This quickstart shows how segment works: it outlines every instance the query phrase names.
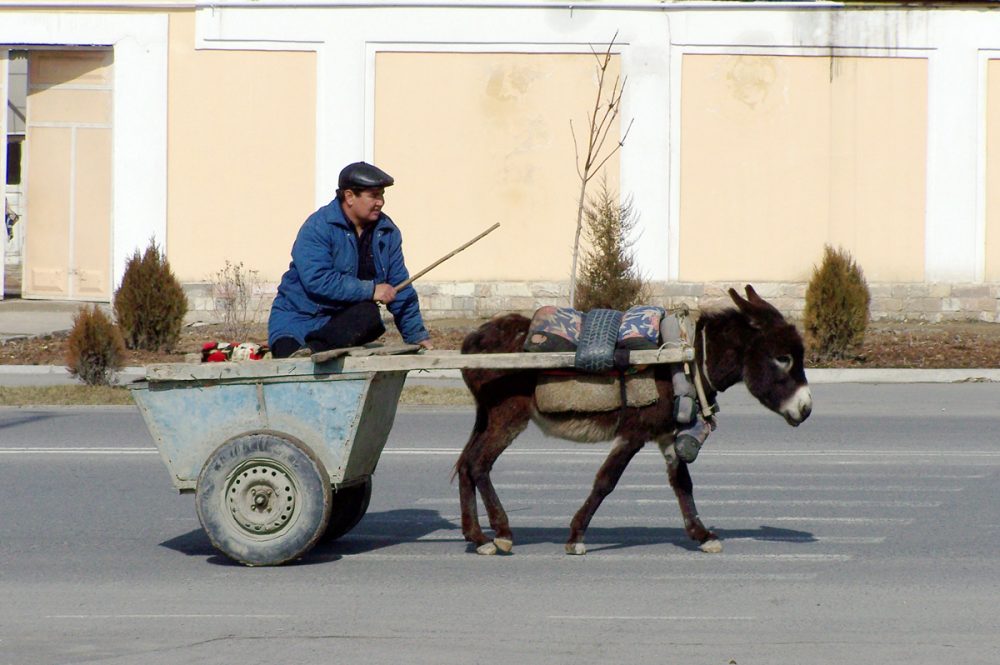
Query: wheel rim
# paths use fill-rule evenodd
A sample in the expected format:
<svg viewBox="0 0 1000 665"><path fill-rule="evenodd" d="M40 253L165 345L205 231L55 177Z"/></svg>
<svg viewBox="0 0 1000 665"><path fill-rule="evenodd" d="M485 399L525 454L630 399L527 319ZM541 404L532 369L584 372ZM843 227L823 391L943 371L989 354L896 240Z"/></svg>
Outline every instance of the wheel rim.
<svg viewBox="0 0 1000 665"><path fill-rule="evenodd" d="M264 540L278 536L294 523L301 500L301 490L294 474L286 466L272 459L252 459L238 466L226 479L224 499L226 511L235 526L248 537Z"/></svg>

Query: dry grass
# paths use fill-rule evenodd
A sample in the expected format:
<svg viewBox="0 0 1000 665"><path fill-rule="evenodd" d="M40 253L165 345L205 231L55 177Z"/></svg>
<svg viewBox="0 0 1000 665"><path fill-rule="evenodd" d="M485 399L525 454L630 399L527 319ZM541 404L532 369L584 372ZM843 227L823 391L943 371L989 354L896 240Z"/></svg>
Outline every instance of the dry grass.
<svg viewBox="0 0 1000 665"><path fill-rule="evenodd" d="M871 325L860 350L856 356L835 361L817 362L815 358L806 361L809 367L867 368L1000 368L1000 324L961 322L933 324L878 322ZM133 404L128 390L123 388L91 387L80 385L52 387L0 387L0 406L53 405L122 405ZM67 341L66 334L10 341L0 346L0 364L40 364L63 365ZM134 366L157 362L183 362L185 353L199 351L204 342L217 340L221 326L185 327L177 353L129 352L124 364ZM442 388L416 386L405 389L400 403L406 405L468 405L472 403L470 394L463 388ZM482 322L473 320L430 321L433 342L440 349L458 349L464 336ZM263 341L265 333L262 325L246 340L228 341ZM393 330L383 338L386 343L399 342L399 337Z"/></svg>
<svg viewBox="0 0 1000 665"><path fill-rule="evenodd" d="M129 390L121 387L75 385L69 386L0 387L0 406L21 407L25 406L118 405L130 405L134 403Z"/></svg>
<svg viewBox="0 0 1000 665"><path fill-rule="evenodd" d="M473 405L472 394L464 387L411 386L404 388L399 403L403 405L449 406L456 405Z"/></svg>

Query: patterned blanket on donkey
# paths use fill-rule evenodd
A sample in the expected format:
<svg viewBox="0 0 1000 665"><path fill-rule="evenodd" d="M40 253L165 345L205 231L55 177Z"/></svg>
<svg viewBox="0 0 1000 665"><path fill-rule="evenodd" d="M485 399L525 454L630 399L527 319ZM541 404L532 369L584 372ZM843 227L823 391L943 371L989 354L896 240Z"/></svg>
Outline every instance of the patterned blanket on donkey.
<svg viewBox="0 0 1000 665"><path fill-rule="evenodd" d="M584 313L568 307L544 306L534 312L523 349L529 352L551 352L576 350L582 327ZM666 310L656 306L635 306L624 312L616 346L633 350L656 349L660 344L660 326Z"/></svg>

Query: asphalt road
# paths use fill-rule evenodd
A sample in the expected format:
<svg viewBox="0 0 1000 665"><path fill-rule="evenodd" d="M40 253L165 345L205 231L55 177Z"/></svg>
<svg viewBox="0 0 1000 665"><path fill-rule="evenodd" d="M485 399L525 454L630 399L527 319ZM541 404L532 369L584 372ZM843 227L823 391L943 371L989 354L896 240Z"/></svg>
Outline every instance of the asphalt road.
<svg viewBox="0 0 1000 665"><path fill-rule="evenodd" d="M469 409L401 411L377 473L371 508L357 529L337 543L316 549L297 565L254 569L238 566L214 552L196 520L192 497L176 495L137 413L130 408L0 409L0 664L69 663L583 663L875 663L1000 663L1000 524L997 384L816 385L813 417L795 430L737 390L723 396L722 426L692 468L701 515L725 540L722 555L701 554L686 538L655 446L639 455L591 525L585 558L562 554L569 518L585 495L607 446L582 446L545 439L531 428L500 461L494 477L515 529L514 555L484 558L468 552L457 526L457 487L449 482L451 467L472 423Z"/></svg>

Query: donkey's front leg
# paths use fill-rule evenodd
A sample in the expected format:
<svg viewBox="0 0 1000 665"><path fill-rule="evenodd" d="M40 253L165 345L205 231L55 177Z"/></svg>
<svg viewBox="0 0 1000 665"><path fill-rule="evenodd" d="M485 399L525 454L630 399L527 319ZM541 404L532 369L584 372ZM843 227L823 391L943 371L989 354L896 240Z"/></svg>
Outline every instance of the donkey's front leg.
<svg viewBox="0 0 1000 665"><path fill-rule="evenodd" d="M644 441L630 441L619 436L615 441L612 449L596 476L590 495L572 519L570 535L565 547L566 554L581 555L586 554L586 547L583 542L585 532L593 516L605 497L613 491L626 467L634 456L644 446Z"/></svg>
<svg viewBox="0 0 1000 665"><path fill-rule="evenodd" d="M685 530L689 537L700 543L700 549L707 553L718 553L722 551L722 545L715 533L707 529L699 518L693 495L693 484L688 469L688 465L676 456L672 443L666 444L660 444L660 449L666 461L669 482L677 497L684 523Z"/></svg>

